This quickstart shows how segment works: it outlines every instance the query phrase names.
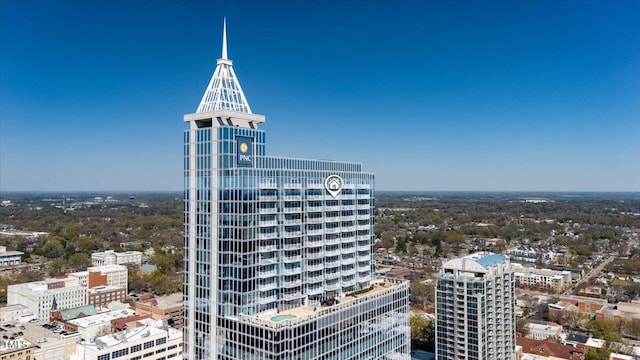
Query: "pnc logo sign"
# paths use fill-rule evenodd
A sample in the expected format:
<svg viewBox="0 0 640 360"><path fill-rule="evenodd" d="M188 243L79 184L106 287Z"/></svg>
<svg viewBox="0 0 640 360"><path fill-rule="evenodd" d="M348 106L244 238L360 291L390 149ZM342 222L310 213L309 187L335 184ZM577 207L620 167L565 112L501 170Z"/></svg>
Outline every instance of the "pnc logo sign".
<svg viewBox="0 0 640 360"><path fill-rule="evenodd" d="M238 166L249 167L253 166L253 138L237 136L236 138L237 146L237 162Z"/></svg>
<svg viewBox="0 0 640 360"><path fill-rule="evenodd" d="M327 177L324 182L324 185L326 189L333 198L336 198L337 196L341 191L343 187L344 182L342 178L338 175L333 174Z"/></svg>

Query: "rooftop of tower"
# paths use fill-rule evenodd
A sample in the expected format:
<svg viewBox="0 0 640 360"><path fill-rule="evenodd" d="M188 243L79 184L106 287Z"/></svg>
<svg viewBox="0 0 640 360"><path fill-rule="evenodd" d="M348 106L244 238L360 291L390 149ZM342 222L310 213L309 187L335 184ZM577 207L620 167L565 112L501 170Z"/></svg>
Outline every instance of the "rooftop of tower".
<svg viewBox="0 0 640 360"><path fill-rule="evenodd" d="M249 114L253 114L232 66L232 61L228 59L227 50L226 19L224 19L223 26L223 32L222 51L221 58L217 60L217 65L198 107L196 113L204 113L219 110L229 110Z"/></svg>
<svg viewBox="0 0 640 360"><path fill-rule="evenodd" d="M466 271L486 271L499 265L507 263L508 259L498 254L489 252L478 252L449 260L443 265L443 269L454 269Z"/></svg>

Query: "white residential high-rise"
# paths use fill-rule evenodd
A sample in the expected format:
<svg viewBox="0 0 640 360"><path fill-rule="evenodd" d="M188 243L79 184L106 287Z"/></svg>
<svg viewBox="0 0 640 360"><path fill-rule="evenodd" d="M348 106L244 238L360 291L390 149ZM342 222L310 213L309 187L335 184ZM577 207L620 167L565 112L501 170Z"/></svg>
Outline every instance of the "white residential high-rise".
<svg viewBox="0 0 640 360"><path fill-rule="evenodd" d="M266 133L258 128L265 120L265 116L252 113L227 54L226 29L225 25L222 55L196 112L183 117L189 125L184 138L185 214L185 321L184 328L186 359L409 359L410 347L408 285L407 281L375 279L373 251L374 241L374 175L362 171L361 164L335 161L276 157L266 155Z"/></svg>
<svg viewBox="0 0 640 360"><path fill-rule="evenodd" d="M481 252L453 259L445 263L439 274L436 289L436 360L456 359L509 360L515 359L515 321L514 274L509 260L497 254L485 252Z"/></svg>

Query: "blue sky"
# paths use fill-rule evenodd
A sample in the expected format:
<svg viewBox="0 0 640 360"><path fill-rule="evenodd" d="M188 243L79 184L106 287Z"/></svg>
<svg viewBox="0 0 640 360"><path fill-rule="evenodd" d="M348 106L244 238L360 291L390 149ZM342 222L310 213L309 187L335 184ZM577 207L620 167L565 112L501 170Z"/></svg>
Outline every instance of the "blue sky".
<svg viewBox="0 0 640 360"><path fill-rule="evenodd" d="M30 1L4 0L0 2L0 191L25 190L180 190L182 185L182 115L194 112L220 56L222 18L227 16L230 57L254 113L265 114L269 154L276 155L357 161L376 176L378 190L599 191L640 191L640 1L347 1Z"/></svg>

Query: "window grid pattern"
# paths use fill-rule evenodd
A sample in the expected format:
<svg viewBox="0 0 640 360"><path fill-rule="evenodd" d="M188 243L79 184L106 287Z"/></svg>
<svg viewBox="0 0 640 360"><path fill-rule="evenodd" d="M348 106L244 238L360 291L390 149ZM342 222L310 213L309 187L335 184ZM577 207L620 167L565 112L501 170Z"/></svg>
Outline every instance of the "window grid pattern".
<svg viewBox="0 0 640 360"><path fill-rule="evenodd" d="M230 345L229 317L240 318L287 310L306 305L319 305L323 302L370 286L374 278L374 175L362 172L361 164L355 163L265 156L265 134L262 130L227 126L221 126L185 131L184 163L185 191L185 304L195 304L193 309L185 308L185 348L189 349L189 331L194 331L193 358L206 359L240 348L240 344ZM238 163L237 137L252 138L252 167ZM335 173L345 181L342 191L334 198L324 189L324 178ZM408 352L408 341L403 335L381 348ZM335 358L346 359L346 353L338 351ZM196 269L189 279L189 262ZM401 314L408 320L408 309L402 308ZM193 316L193 325L188 322L189 310ZM195 254L195 259L188 259L188 253Z"/></svg>

